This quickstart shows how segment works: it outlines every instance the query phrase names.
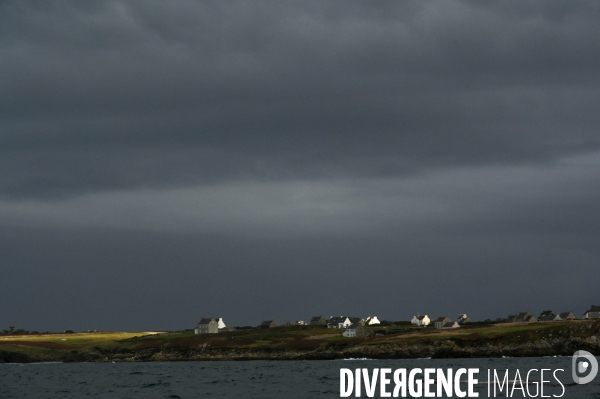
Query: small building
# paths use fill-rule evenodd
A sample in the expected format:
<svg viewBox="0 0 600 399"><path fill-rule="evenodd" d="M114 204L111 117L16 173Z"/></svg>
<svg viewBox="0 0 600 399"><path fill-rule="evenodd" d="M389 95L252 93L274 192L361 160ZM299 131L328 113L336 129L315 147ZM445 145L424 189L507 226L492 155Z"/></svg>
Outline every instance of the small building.
<svg viewBox="0 0 600 399"><path fill-rule="evenodd" d="M298 326L303 326L307 324L304 321L300 320L299 320L295 322L295 325Z"/></svg>
<svg viewBox="0 0 600 399"><path fill-rule="evenodd" d="M365 325L379 325L380 323L380 322L377 317L378 316L368 316L365 321Z"/></svg>
<svg viewBox="0 0 600 399"><path fill-rule="evenodd" d="M268 320L264 321L257 327L262 328L269 328L276 327L277 325L274 320Z"/></svg>
<svg viewBox="0 0 600 399"><path fill-rule="evenodd" d="M445 316L441 317L440 317L434 321L434 325L436 329L442 329L445 324L452 322L452 321L449 317Z"/></svg>
<svg viewBox="0 0 600 399"><path fill-rule="evenodd" d="M196 329L194 330L195 334L211 334L218 333L219 329L218 326L218 322L216 318L203 318L198 324Z"/></svg>
<svg viewBox="0 0 600 399"><path fill-rule="evenodd" d="M365 325L365 320L363 318L355 317L349 317L351 324L355 324L356 323L360 324Z"/></svg>
<svg viewBox="0 0 600 399"><path fill-rule="evenodd" d="M224 322L223 318L218 318L217 321L218 325L218 329L221 330L225 328L226 328L226 326Z"/></svg>
<svg viewBox="0 0 600 399"><path fill-rule="evenodd" d="M564 321L574 320L576 319L575 315L571 312L562 312L557 316L557 320L566 320Z"/></svg>
<svg viewBox="0 0 600 399"><path fill-rule="evenodd" d="M348 327L342 334L345 337L361 337L368 336L373 334L372 330L368 328L366 328L364 324L356 323L354 323L349 326Z"/></svg>
<svg viewBox="0 0 600 399"><path fill-rule="evenodd" d="M464 324L470 323L470 319L468 318L467 314L461 314L457 319L457 323L461 326L466 325Z"/></svg>
<svg viewBox="0 0 600 399"><path fill-rule="evenodd" d="M508 323L531 323L539 321L536 317L532 315L528 312L521 312L516 315L509 315L506 321Z"/></svg>
<svg viewBox="0 0 600 399"><path fill-rule="evenodd" d="M540 321L553 321L557 320L558 315L554 314L552 311L548 310L546 310L541 313L538 319Z"/></svg>
<svg viewBox="0 0 600 399"><path fill-rule="evenodd" d="M310 325L323 325L323 326L328 324L327 319L323 318L325 317L321 315L322 316L316 316L311 318L310 323Z"/></svg>
<svg viewBox="0 0 600 399"><path fill-rule="evenodd" d="M449 321L451 322L447 322L442 325L441 329L450 329L457 328L461 327L458 322L454 321L455 322Z"/></svg>
<svg viewBox="0 0 600 399"><path fill-rule="evenodd" d="M426 315L420 316L422 315L416 315L418 316L413 316L412 320L411 318L411 323L417 326L426 326L430 324L431 322L430 318Z"/></svg>
<svg viewBox="0 0 600 399"><path fill-rule="evenodd" d="M328 328L346 328L352 324L352 322L349 317L342 316L338 317L331 316L331 317L327 325Z"/></svg>
<svg viewBox="0 0 600 399"><path fill-rule="evenodd" d="M600 317L600 306L592 305L591 305L590 309L585 312L582 316L583 319L599 319Z"/></svg>

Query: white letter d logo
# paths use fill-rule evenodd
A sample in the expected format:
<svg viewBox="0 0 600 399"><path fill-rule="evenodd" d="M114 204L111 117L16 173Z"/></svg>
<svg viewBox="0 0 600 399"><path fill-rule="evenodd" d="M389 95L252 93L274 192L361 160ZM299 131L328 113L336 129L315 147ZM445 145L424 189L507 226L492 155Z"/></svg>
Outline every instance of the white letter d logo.
<svg viewBox="0 0 600 399"><path fill-rule="evenodd" d="M594 356L591 353L584 350L580 350L575 352L572 359L572 376L575 383L580 384L586 384L592 381L596 376L598 372L598 363ZM581 376L586 374L589 370L589 374L586 376Z"/></svg>

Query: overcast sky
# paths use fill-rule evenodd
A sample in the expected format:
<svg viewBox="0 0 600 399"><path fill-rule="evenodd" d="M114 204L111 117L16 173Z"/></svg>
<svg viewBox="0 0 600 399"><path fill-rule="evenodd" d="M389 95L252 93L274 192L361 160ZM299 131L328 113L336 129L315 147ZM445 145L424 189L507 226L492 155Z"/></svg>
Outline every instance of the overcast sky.
<svg viewBox="0 0 600 399"><path fill-rule="evenodd" d="M400 2L282 1L107 1L0 1L0 293L0 330L12 326L38 331L83 330L170 330L193 327L201 317L222 316L228 325L255 325L272 317L279 323L324 315L376 316L389 320L406 320L418 313L434 317L466 313L474 320L502 317L521 311L573 311L578 317L592 304L600 304L600 23L600 2L558 2L406 1Z"/></svg>

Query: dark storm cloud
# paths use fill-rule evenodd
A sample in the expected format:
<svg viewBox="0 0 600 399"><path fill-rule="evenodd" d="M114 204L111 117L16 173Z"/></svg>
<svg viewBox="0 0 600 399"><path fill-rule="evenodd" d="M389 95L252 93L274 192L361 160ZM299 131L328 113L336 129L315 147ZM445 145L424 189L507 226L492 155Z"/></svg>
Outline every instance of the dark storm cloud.
<svg viewBox="0 0 600 399"><path fill-rule="evenodd" d="M201 316L222 316L234 324L254 324L274 316L279 322L324 314L379 314L381 319L407 319L416 311L434 316L467 312L474 319L493 318L520 310L582 311L597 299L598 227L600 140L597 130L600 117L600 5L594 2L291 2L23 1L0 3L0 287L9 298L21 298L18 304L0 302L1 321L32 329L168 329L189 327ZM362 297L353 301L343 293L360 288Z"/></svg>
<svg viewBox="0 0 600 399"><path fill-rule="evenodd" d="M450 165L550 161L561 155L598 148L597 126L599 47L598 6L594 3L569 4L549 2L536 7L511 2L502 7L491 3L326 3L226 3L182 2L175 6L159 2L110 2L3 3L0 45L2 55L1 112L0 141L5 167L15 170L0 181L4 197L60 195L115 188L191 184L224 180L396 175Z"/></svg>

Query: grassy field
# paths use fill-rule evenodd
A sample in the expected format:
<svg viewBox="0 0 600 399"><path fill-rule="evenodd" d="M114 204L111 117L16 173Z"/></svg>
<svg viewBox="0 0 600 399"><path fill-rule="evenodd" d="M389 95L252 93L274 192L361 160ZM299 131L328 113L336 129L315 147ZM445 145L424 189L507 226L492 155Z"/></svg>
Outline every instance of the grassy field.
<svg viewBox="0 0 600 399"><path fill-rule="evenodd" d="M195 335L191 332L169 332L165 333L143 332L109 332L23 335L0 335L0 352L19 353L41 360L54 360L71 351L98 350L104 351L137 350L148 348L199 348L204 347L230 349L256 349L309 351L323 346L332 348L356 345L405 344L433 344L437 341L451 340L460 346L488 343L518 344L541 339L565 337L589 337L600 333L600 322L571 321L563 322L520 324L473 325L468 327L446 330L405 326L375 328L375 336L364 338L346 338L341 336L341 330L312 326L298 326L257 329L239 330L207 335Z"/></svg>
<svg viewBox="0 0 600 399"><path fill-rule="evenodd" d="M0 336L0 351L15 352L24 354L41 359L53 359L60 355L73 350L79 350L91 348L111 349L121 347L129 339L137 337L159 335L154 333L149 333L139 332L135 333L125 332L96 332L94 333L43 334L13 335Z"/></svg>

